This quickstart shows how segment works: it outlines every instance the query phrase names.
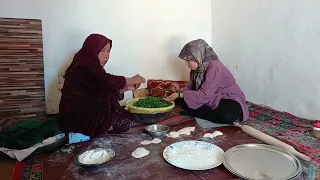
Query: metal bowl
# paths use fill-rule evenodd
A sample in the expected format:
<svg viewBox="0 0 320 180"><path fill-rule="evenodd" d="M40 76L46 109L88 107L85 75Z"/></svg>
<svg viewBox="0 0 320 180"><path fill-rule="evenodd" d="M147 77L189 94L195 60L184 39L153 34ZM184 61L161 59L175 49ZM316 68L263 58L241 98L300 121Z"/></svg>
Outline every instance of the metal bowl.
<svg viewBox="0 0 320 180"><path fill-rule="evenodd" d="M169 131L169 127L165 125L155 124L151 125L150 125L146 127L145 128L146 132L152 136L155 137L160 137L165 136L168 131Z"/></svg>
<svg viewBox="0 0 320 180"><path fill-rule="evenodd" d="M151 124L155 124L167 119L169 115L172 112L170 111L167 112L154 114L148 114L132 113L132 114L135 120L135 121L140 123L149 125Z"/></svg>
<svg viewBox="0 0 320 180"><path fill-rule="evenodd" d="M115 156L115 152L111 149L101 148L95 148L97 149L92 149L84 151L78 154L74 159L75 163L83 167L99 167L105 164L109 161ZM83 160L86 156L88 160L88 156L90 157L89 159L93 161L90 162L85 163ZM98 157L94 157L92 154L92 153L96 153L94 152L101 152L99 156ZM94 164L94 160L96 160L99 162L95 163Z"/></svg>

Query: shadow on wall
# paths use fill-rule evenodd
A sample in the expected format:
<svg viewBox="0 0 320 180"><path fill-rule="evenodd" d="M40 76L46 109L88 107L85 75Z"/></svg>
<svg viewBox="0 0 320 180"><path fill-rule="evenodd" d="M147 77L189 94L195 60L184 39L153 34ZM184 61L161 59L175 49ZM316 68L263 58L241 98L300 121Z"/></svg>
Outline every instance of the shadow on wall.
<svg viewBox="0 0 320 180"><path fill-rule="evenodd" d="M185 65L183 60L181 60L178 56L180 52L180 51L183 47L185 45L182 39L185 39L179 36L172 36L169 40L166 47L165 52L167 52L167 58L166 58L168 62L169 68L175 73L174 77L178 78L172 80L189 80L189 72Z"/></svg>
<svg viewBox="0 0 320 180"><path fill-rule="evenodd" d="M48 98L47 103L56 103L60 101L61 95L61 90L63 86L64 82L64 76L67 69L71 63L76 52L75 52L67 58L64 62L62 66L58 70L56 78L50 83L48 91ZM59 111L59 104L55 104L55 108L52 107L52 105L51 105L51 109L48 110L47 114L57 114ZM54 99L54 101L53 101L50 99ZM60 99L57 99L58 98Z"/></svg>
<svg viewBox="0 0 320 180"><path fill-rule="evenodd" d="M51 81L48 87L48 90L47 107L50 103L49 108L47 108L47 114L57 114L59 111L59 104L61 96L61 90L63 86L64 82L64 76L67 69L71 63L75 54L81 47L85 39L90 33L82 32L78 32L78 30L75 30L71 32L73 33L68 32L65 34L69 34L66 39L61 39L62 43L60 44L64 44L66 50L71 52L65 52L69 54L68 55L66 59L64 59L63 64L57 70L57 72L54 80Z"/></svg>

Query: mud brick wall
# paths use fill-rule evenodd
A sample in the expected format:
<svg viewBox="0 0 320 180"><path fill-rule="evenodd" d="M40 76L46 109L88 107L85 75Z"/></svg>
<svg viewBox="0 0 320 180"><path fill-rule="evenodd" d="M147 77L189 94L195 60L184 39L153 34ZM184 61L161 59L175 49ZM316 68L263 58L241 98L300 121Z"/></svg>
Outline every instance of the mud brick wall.
<svg viewBox="0 0 320 180"><path fill-rule="evenodd" d="M41 20L29 19L22 19L0 18L0 129L9 119L22 120L37 118L44 118L46 113L45 102L44 75L43 54L42 29Z"/></svg>

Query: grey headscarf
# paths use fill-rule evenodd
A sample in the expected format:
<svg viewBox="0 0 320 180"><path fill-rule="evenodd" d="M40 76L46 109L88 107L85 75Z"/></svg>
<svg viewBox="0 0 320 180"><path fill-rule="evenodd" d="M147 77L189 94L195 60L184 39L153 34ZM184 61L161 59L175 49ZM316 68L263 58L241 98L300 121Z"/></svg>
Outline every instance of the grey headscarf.
<svg viewBox="0 0 320 180"><path fill-rule="evenodd" d="M196 70L192 70L191 73L192 79L191 79L194 83L196 91L197 90L198 90L202 84L204 80L205 72L205 64L214 60L218 60L218 57L211 47L202 39L197 39L199 40L194 40L186 44L181 51L179 55L179 58L186 60L194 61L198 63L198 67Z"/></svg>

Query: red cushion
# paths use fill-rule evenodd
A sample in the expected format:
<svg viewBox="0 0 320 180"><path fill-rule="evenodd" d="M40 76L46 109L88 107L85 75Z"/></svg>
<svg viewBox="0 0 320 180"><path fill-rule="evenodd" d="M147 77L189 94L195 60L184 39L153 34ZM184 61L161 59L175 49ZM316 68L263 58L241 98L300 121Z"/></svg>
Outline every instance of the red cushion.
<svg viewBox="0 0 320 180"><path fill-rule="evenodd" d="M184 88L188 83L188 81L181 81L163 80L148 80L147 83L147 87L151 96L155 97L159 97L163 98L165 95L168 96L175 92L175 85L178 85L180 89L181 88Z"/></svg>

